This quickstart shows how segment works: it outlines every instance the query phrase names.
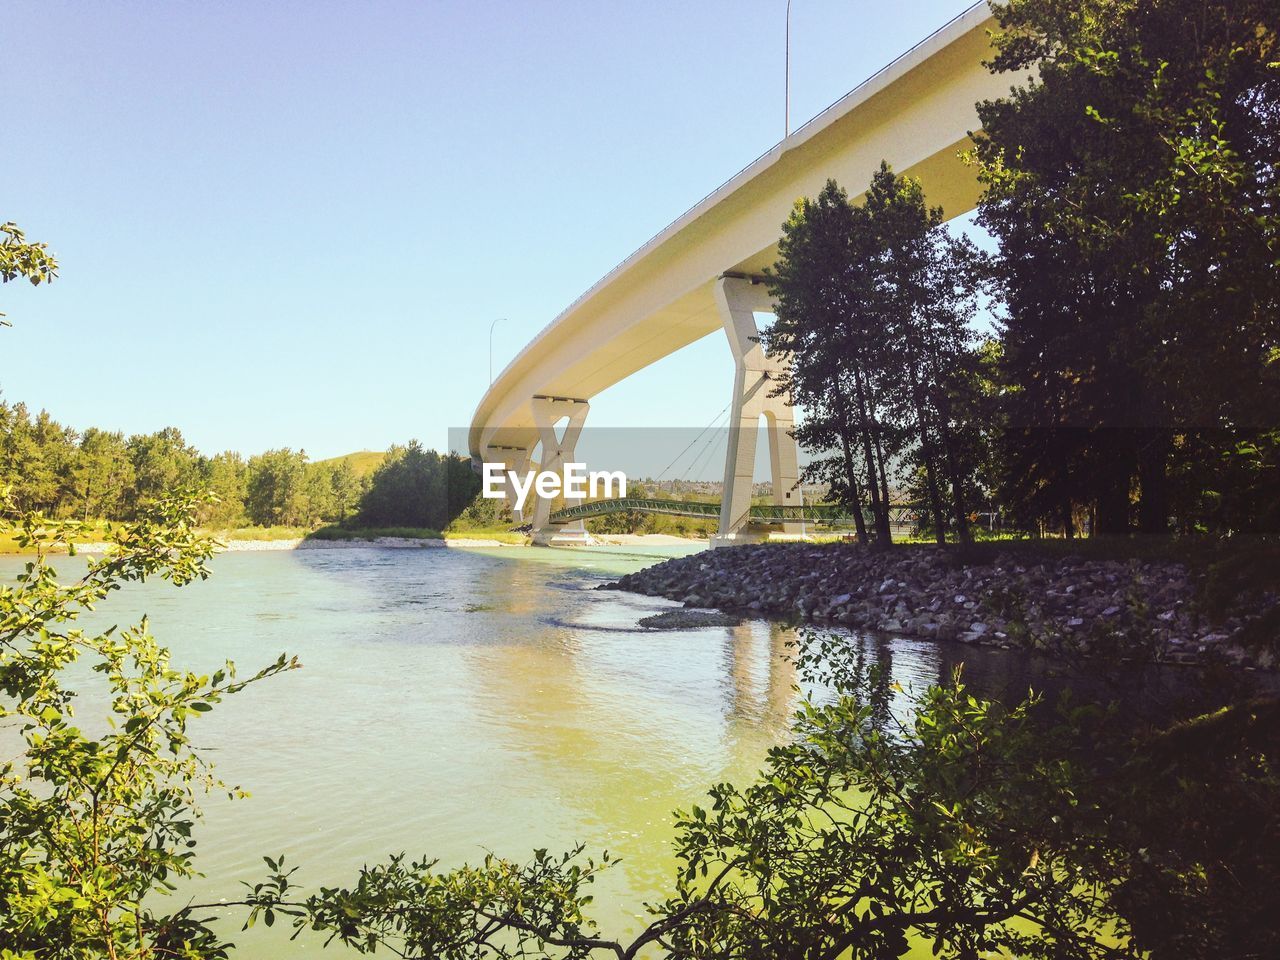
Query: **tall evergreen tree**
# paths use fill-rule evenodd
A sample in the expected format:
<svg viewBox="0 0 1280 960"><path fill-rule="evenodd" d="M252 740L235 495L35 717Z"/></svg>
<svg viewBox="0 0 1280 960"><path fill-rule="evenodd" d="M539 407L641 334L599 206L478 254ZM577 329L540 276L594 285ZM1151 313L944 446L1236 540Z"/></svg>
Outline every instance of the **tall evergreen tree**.
<svg viewBox="0 0 1280 960"><path fill-rule="evenodd" d="M1012 0L992 7L1001 27L993 69L1013 72L1038 67L1038 78L978 108L983 127L976 152L986 189L980 220L1001 241L1000 273L1007 299L1008 322L1004 337L1010 495L1041 517L1054 511L1067 522L1081 505L1094 517L1097 532L1164 531L1172 514L1184 529L1199 525L1225 530L1276 526L1280 485L1280 209L1275 165L1280 149L1280 71L1276 71L1278 11L1274 0Z"/></svg>
<svg viewBox="0 0 1280 960"><path fill-rule="evenodd" d="M123 434L90 427L85 430L80 440L78 451L70 467L70 486L73 496L73 504L82 521L97 518L115 518L126 515L128 499L134 483L134 466Z"/></svg>

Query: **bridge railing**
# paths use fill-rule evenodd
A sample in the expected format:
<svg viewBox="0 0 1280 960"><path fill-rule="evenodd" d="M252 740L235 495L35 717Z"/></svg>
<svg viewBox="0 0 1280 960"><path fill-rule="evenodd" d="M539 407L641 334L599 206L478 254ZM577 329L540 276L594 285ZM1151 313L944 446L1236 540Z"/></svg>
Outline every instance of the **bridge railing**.
<svg viewBox="0 0 1280 960"><path fill-rule="evenodd" d="M652 513L699 518L718 518L721 511L720 502L682 501L660 498L640 498L628 497L593 501L564 508L551 514L550 521L557 524L624 512ZM810 521L842 526L855 524L855 515L841 507L830 505L787 505L764 504L751 506L748 520L759 523L776 523Z"/></svg>
<svg viewBox="0 0 1280 960"><path fill-rule="evenodd" d="M625 512L658 513L681 516L719 518L720 504L715 502L681 501L658 498L617 498L589 502L555 511L551 516L551 521L555 523Z"/></svg>

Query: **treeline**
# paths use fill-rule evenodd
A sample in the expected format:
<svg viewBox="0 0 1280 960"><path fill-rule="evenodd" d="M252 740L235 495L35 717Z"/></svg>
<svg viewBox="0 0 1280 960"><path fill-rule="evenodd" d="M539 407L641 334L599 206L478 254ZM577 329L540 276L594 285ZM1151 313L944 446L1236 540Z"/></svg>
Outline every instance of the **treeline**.
<svg viewBox="0 0 1280 960"><path fill-rule="evenodd" d="M33 415L25 405L0 402L0 487L6 487L17 511L41 511L53 517L86 520L123 520L133 518L146 503L177 491L212 491L217 501L202 507L201 524L218 529L252 526L314 527L324 523L358 527L401 526L441 530L461 514L480 490L467 458L424 450L417 441L393 447L369 477L359 477L345 460L313 463L303 450L279 448L247 459L232 450L207 457L187 443L178 429L170 427L148 434L127 435L92 427L79 431L55 421L45 410Z"/></svg>
<svg viewBox="0 0 1280 960"><path fill-rule="evenodd" d="M1274 5L1255 0L1218 4L1171 0L1157 4L1080 4L1075 0L1016 0L992 8L1001 26L992 70L1014 74L1037 68L1039 79L978 107L983 129L970 156L983 187L978 220L1000 244L990 257L949 232L916 183L881 167L864 198L854 204L835 183L795 206L771 278L778 320L763 337L767 348L793 354L793 373L779 385L810 413L796 435L817 456L808 478L830 484L835 499L875 518L859 535L887 542L890 492L906 487L937 535L967 539L972 515L992 504L1020 528L1077 534L1277 532L1280 528L1280 184L1275 167L1280 136L1280 80ZM989 303L997 322L985 338L974 333L979 308Z"/></svg>
<svg viewBox="0 0 1280 960"><path fill-rule="evenodd" d="M0 485L6 485L18 511L41 511L58 518L121 520L133 517L144 503L179 490L209 490L219 502L205 506L200 521L210 527L228 528L246 525L308 526L347 519L356 510L367 485L344 463L311 463L305 452L282 448L246 459L232 450L207 457L185 441L179 429L170 426L154 433L130 435L92 427L79 431L59 423L45 411L32 415L25 405L0 403Z"/></svg>

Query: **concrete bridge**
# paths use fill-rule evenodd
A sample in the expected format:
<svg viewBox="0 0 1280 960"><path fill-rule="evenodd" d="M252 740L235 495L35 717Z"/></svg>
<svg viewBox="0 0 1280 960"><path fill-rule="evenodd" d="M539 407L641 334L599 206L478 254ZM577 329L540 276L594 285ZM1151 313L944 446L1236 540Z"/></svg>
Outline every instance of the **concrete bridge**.
<svg viewBox="0 0 1280 960"><path fill-rule="evenodd" d="M771 397L769 382L783 368L781 359L763 354L753 313L774 310L760 274L776 260L781 227L798 197L815 196L832 177L854 194L868 181L882 159L923 183L928 201L953 217L972 211L980 191L973 171L959 159L979 125L974 104L1006 94L1013 79L993 76L982 64L990 55L989 32L995 26L985 3L977 4L889 64L723 184L606 275L555 319L519 353L494 381L475 410L468 437L472 461L504 463L509 470L558 470L573 457L593 397L650 364L712 333L723 330L736 363L717 545L746 539L752 520L750 504L760 418L765 417L775 504L800 507L792 408L784 397ZM535 541L547 542L567 524L580 528L581 521L560 511L553 522L551 502L539 499L521 520L532 523Z"/></svg>

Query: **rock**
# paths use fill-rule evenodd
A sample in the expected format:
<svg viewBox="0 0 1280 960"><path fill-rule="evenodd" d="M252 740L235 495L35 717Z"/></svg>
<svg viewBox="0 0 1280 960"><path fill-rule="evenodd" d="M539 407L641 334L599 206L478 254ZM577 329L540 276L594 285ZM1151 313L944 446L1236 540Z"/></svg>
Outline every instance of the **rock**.
<svg viewBox="0 0 1280 960"><path fill-rule="evenodd" d="M852 630L881 628L923 637L979 643L1016 644L1053 651L1067 634L1070 648L1079 649L1098 623L1119 617L1149 638L1148 655L1154 659L1180 657L1190 662L1218 661L1275 670L1276 655L1232 640L1251 622L1280 604L1280 596L1265 595L1224 618L1211 619L1196 606L1199 582L1178 564L1132 561L1095 561L1076 557L1016 563L1011 551L982 564L965 564L952 554L922 546L876 555L857 545L761 544L674 559L626 576L604 587L666 597L691 607L714 607L788 619L799 617ZM994 615L1009 594L1023 598L1008 622Z"/></svg>
<svg viewBox="0 0 1280 960"><path fill-rule="evenodd" d="M664 629L668 630L723 626L735 626L741 623L742 618L717 611L675 609L642 618L638 622L639 626L651 629Z"/></svg>

